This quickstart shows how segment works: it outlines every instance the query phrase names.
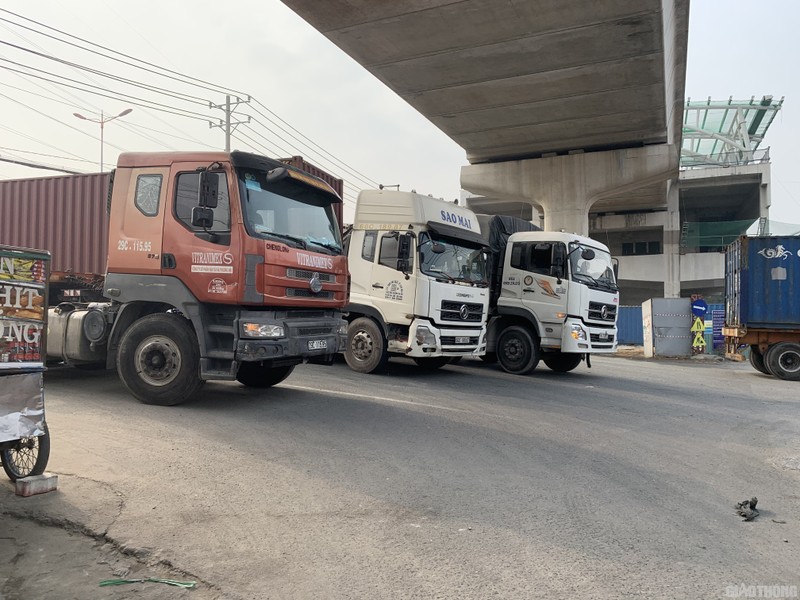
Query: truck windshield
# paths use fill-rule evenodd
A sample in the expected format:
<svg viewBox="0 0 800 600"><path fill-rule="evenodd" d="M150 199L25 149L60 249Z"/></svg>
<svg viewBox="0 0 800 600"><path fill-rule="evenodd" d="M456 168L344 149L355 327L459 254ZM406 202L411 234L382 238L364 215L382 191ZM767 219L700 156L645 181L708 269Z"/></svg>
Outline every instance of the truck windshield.
<svg viewBox="0 0 800 600"><path fill-rule="evenodd" d="M463 282L478 286L488 286L486 263L486 257L484 249L462 244L452 239L441 237L433 238L427 233L423 232L419 236L418 248L420 271L431 277L452 282Z"/></svg>
<svg viewBox="0 0 800 600"><path fill-rule="evenodd" d="M572 280L583 283L591 287L615 292L618 290L615 278L611 255L607 251L574 242L569 244L569 255L570 269ZM592 258L587 257L593 254Z"/></svg>
<svg viewBox="0 0 800 600"><path fill-rule="evenodd" d="M287 178L271 183L266 183L266 172L246 169L238 172L239 183L247 229L250 234L258 237L282 242L292 246L330 254L342 254L342 242L339 227L331 205L333 196L298 180Z"/></svg>

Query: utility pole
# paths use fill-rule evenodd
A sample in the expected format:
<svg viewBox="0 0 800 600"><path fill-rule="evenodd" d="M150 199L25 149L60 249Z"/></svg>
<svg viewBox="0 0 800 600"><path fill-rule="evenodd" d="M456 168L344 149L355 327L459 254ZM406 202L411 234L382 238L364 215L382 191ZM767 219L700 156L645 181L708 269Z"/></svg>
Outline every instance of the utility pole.
<svg viewBox="0 0 800 600"><path fill-rule="evenodd" d="M209 128L219 127L225 130L225 151L230 153L230 141L231 135L238 125L249 123L251 119L248 115L246 121L232 121L231 118L233 112L239 104L250 102L250 96L245 100L241 99L237 96L233 102L230 95L226 95L226 99L225 104L217 105L209 102L209 108L223 110L225 114L225 119L215 123L209 121Z"/></svg>

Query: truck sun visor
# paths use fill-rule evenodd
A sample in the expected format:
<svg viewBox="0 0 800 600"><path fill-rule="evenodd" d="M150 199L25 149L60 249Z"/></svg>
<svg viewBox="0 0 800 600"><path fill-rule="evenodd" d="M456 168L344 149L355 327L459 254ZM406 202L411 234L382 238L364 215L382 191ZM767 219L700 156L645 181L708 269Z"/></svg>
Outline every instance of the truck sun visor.
<svg viewBox="0 0 800 600"><path fill-rule="evenodd" d="M453 239L467 242L475 244L479 246L485 247L489 246L488 242L479 234L473 231L466 229L434 221L428 221L427 224L428 229L436 234Z"/></svg>

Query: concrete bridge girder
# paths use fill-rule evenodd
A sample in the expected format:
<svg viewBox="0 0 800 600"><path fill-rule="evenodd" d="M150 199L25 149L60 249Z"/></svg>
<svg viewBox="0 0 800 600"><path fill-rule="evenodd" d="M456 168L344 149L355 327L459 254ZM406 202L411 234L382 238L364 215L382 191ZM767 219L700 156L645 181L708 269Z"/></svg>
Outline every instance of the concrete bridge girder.
<svg viewBox="0 0 800 600"><path fill-rule="evenodd" d="M668 144L659 144L646 147L586 153L463 166L461 172L461 187L474 194L503 199L529 202L543 213L545 230L565 230L584 235L589 233L589 211L595 203L607 198L631 193L639 188L678 177L679 147Z"/></svg>

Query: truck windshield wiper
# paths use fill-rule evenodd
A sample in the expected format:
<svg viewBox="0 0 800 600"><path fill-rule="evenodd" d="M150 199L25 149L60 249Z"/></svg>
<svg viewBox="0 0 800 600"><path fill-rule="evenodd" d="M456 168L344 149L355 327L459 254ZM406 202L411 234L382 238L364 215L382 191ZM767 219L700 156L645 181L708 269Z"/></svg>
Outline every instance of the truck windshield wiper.
<svg viewBox="0 0 800 600"><path fill-rule="evenodd" d="M609 290L615 292L619 290L618 286L614 283L607 280L602 279L598 280L597 280L599 284Z"/></svg>
<svg viewBox="0 0 800 600"><path fill-rule="evenodd" d="M444 272L431 270L428 274L433 277L437 279L443 279L451 283L455 283L456 279L450 275Z"/></svg>
<svg viewBox="0 0 800 600"><path fill-rule="evenodd" d="M573 277L578 278L582 278L598 286L600 286L601 285L599 281L593 277L587 274L581 273L573 272Z"/></svg>
<svg viewBox="0 0 800 600"><path fill-rule="evenodd" d="M307 249L307 242L302 238L288 234L277 233L271 232L262 232L261 234L266 237L279 239L280 240L285 240L293 242L299 247L303 249Z"/></svg>
<svg viewBox="0 0 800 600"><path fill-rule="evenodd" d="M577 278L584 278L589 281L597 287L603 289L616 292L618 290L617 286L609 282L604 280L600 280L596 279L590 275L582 273L573 273L573 276Z"/></svg>
<svg viewBox="0 0 800 600"><path fill-rule="evenodd" d="M322 242L311 240L309 240L309 243L319 246L338 253L342 253L342 247L336 244L326 242Z"/></svg>

